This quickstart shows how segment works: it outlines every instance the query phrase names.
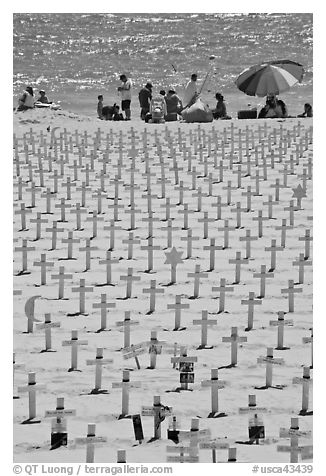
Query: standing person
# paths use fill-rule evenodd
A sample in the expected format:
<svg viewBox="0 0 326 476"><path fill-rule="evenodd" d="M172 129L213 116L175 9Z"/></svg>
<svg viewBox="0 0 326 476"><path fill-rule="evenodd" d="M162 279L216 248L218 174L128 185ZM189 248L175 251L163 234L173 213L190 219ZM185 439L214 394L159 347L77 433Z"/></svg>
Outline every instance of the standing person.
<svg viewBox="0 0 326 476"><path fill-rule="evenodd" d="M19 97L17 111L23 111L25 110L34 108L34 94L33 89L31 86L27 86L21 97Z"/></svg>
<svg viewBox="0 0 326 476"><path fill-rule="evenodd" d="M185 107L189 107L190 105L194 103L198 95L197 84L197 74L193 73L190 80L187 84L185 88L184 101Z"/></svg>
<svg viewBox="0 0 326 476"><path fill-rule="evenodd" d="M140 116L142 120L145 120L145 116L149 113L150 109L150 105L152 97L152 84L148 81L145 86L139 91L139 101L141 109L141 112Z"/></svg>
<svg viewBox="0 0 326 476"><path fill-rule="evenodd" d="M125 120L130 120L131 118L131 108L130 110L131 102L131 94L132 84L131 79L128 79L126 75L124 74L120 75L121 84L118 88L118 90L121 94L121 108L125 113Z"/></svg>
<svg viewBox="0 0 326 476"><path fill-rule="evenodd" d="M103 119L103 111L102 113L103 107L103 95L99 95L98 98L97 110L97 114L99 119Z"/></svg>

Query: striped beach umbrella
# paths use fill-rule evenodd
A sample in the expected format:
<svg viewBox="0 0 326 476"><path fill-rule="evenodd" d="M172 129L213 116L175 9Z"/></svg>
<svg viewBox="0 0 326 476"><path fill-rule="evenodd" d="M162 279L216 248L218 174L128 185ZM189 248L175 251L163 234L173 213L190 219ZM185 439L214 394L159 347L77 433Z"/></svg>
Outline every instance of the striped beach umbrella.
<svg viewBox="0 0 326 476"><path fill-rule="evenodd" d="M304 71L303 67L301 64L288 60L281 60L277 61L272 61L253 66L244 70L239 76L235 82L238 88L246 94L250 96L256 96L263 97L269 95L277 95L290 89L294 85L302 80Z"/></svg>

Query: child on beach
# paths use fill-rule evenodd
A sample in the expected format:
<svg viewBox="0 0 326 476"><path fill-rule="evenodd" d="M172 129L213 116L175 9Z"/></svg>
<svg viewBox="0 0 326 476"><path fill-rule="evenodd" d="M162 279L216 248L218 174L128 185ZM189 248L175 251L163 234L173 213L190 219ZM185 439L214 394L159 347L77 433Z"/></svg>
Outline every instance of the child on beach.
<svg viewBox="0 0 326 476"><path fill-rule="evenodd" d="M44 90L40 90L39 93L39 97L37 98L37 102L39 102L43 104L50 104L53 102L50 102L45 94L45 91Z"/></svg>
<svg viewBox="0 0 326 476"><path fill-rule="evenodd" d="M313 112L312 107L309 103L305 103L304 106L304 111L303 113L298 115L297 117L313 117Z"/></svg>
<svg viewBox="0 0 326 476"><path fill-rule="evenodd" d="M27 86L21 97L18 100L18 104L17 111L25 111L25 110L34 108L34 94L33 89L31 86Z"/></svg>

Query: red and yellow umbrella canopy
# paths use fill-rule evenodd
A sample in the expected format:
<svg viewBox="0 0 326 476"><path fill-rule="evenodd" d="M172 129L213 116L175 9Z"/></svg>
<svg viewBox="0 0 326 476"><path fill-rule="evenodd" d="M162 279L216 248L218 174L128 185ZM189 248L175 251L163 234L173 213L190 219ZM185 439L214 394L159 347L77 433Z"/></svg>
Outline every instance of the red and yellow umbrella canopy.
<svg viewBox="0 0 326 476"><path fill-rule="evenodd" d="M303 66L301 64L288 60L281 60L268 62L245 69L239 76L235 82L238 88L246 94L250 96L256 96L263 97L269 95L277 95L288 90L297 83L302 81L304 70Z"/></svg>

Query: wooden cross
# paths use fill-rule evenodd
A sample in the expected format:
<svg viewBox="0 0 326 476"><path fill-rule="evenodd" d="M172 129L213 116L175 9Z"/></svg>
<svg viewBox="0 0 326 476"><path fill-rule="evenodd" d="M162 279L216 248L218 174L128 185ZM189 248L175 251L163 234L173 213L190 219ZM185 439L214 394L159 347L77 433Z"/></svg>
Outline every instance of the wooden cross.
<svg viewBox="0 0 326 476"><path fill-rule="evenodd" d="M218 368L211 368L211 380L205 380L201 381L201 387L211 387L211 411L208 416L208 418L217 418L226 416L225 412L219 413L218 394L218 390L225 388L225 382L218 379Z"/></svg>
<svg viewBox="0 0 326 476"><path fill-rule="evenodd" d="M309 387L312 382L312 378L310 376L310 367L303 367L303 376L302 378L298 377L293 378L292 383L295 384L302 384L302 407L299 413L301 415L312 415L313 411L308 411L309 405Z"/></svg>
<svg viewBox="0 0 326 476"><path fill-rule="evenodd" d="M268 346L266 357L262 356L261 356L257 359L257 363L262 363L266 365L266 383L264 387L256 387L254 388L261 389L267 389L273 386L272 384L273 370L273 365L282 365L284 364L284 360L279 358L274 358L273 355L273 348L269 347ZM281 388L283 387L277 386L273 388Z"/></svg>
<svg viewBox="0 0 326 476"><path fill-rule="evenodd" d="M278 319L277 321L273 320L270 321L270 326L277 326L278 328L278 332L277 345L276 349L279 350L285 350L290 348L288 347L284 347L283 342L284 344L284 327L287 326L293 326L293 320L291 319L284 320L284 314L286 314L282 311L278 311Z"/></svg>
<svg viewBox="0 0 326 476"><path fill-rule="evenodd" d="M269 220L269 218L267 217L263 217L263 213L262 210L260 210L258 211L258 215L257 217L253 217L253 221L257 221L258 223L258 236L260 239L263 235L263 221Z"/></svg>
<svg viewBox="0 0 326 476"><path fill-rule="evenodd" d="M223 249L225 249L229 248L229 231L235 230L235 227L229 226L229 220L225 219L227 220L224 220L224 226L222 227L218 227L218 231L224 231L224 240Z"/></svg>
<svg viewBox="0 0 326 476"><path fill-rule="evenodd" d="M212 291L215 292L219 292L219 299L220 297L219 304L219 308L218 313L220 313L224 312L225 308L225 298L226 292L232 292L234 291L234 287L227 287L225 278L221 278L220 281L220 286L216 287L212 287Z"/></svg>
<svg viewBox="0 0 326 476"><path fill-rule="evenodd" d="M146 353L146 348L143 343L139 343L141 344L132 345L129 347L125 347L123 350L124 354L123 357L124 359L135 358L135 360L138 370L140 369L140 366L138 358L139 355Z"/></svg>
<svg viewBox="0 0 326 476"><path fill-rule="evenodd" d="M128 268L127 271L127 275L122 275L121 274L120 279L127 282L126 293L126 298L124 299L128 299L131 298L132 290L132 285L133 281L140 281L140 276L133 276L133 268Z"/></svg>
<svg viewBox="0 0 326 476"><path fill-rule="evenodd" d="M311 343L311 363L310 368L313 369L313 328L311 328L311 336L309 337L303 337L302 342L305 343Z"/></svg>
<svg viewBox="0 0 326 476"><path fill-rule="evenodd" d="M298 237L299 241L304 241L305 243L304 259L306 260L309 258L310 254L310 241L314 240L312 236L310 236L310 229L306 229L305 231L305 235L302 237Z"/></svg>
<svg viewBox="0 0 326 476"><path fill-rule="evenodd" d="M45 390L45 384L36 384L36 372L28 372L28 384L25 386L18 386L18 392L22 393L27 391L29 402L29 418L22 422L22 424L27 424L40 423L40 420L36 419L36 392L40 390Z"/></svg>
<svg viewBox="0 0 326 476"><path fill-rule="evenodd" d="M233 284L238 284L240 283L240 279L241 265L244 264L248 264L248 260L246 259L242 259L241 256L241 252L238 252L237 250L235 259L229 259L229 263L231 264L235 264L236 265L235 270L235 280Z"/></svg>
<svg viewBox="0 0 326 476"><path fill-rule="evenodd" d="M145 342L149 347L148 351L150 355L150 365L147 369L155 369L156 367L156 358L158 354L161 354L162 350L162 345L166 343L163 341L159 341L157 338L157 333L156 329L151 331L151 336L150 341Z"/></svg>
<svg viewBox="0 0 326 476"><path fill-rule="evenodd" d="M273 201L273 199L272 195L269 195L268 197L268 201L263 202L263 205L267 205L268 207L268 219L273 219L273 205L278 203L277 201Z"/></svg>
<svg viewBox="0 0 326 476"><path fill-rule="evenodd" d="M250 259L251 255L251 242L254 241L258 240L258 237L256 236L251 236L251 230L249 229L246 230L246 235L243 237L239 237L239 241L245 241L246 247L246 252L245 259Z"/></svg>
<svg viewBox="0 0 326 476"><path fill-rule="evenodd" d="M288 280L288 288L282 289L281 288L281 293L284 294L288 294L288 298L289 310L288 312L294 312L294 294L296 293L300 293L302 292L302 288L299 288L295 289L294 286L294 281L292 280Z"/></svg>
<svg viewBox="0 0 326 476"><path fill-rule="evenodd" d="M57 397L56 410L49 410L45 411L45 418L52 418L51 429L51 449L56 449L62 446L67 446L68 442L68 438L66 418L64 417L71 416L76 416L76 409L64 409L64 397Z"/></svg>
<svg viewBox="0 0 326 476"><path fill-rule="evenodd" d="M100 217L98 216L98 212L95 210L93 210L92 215L91 217L87 217L86 220L92 222L93 228L93 233L91 239L93 239L97 237L97 227L98 221L103 221L104 219L104 217Z"/></svg>
<svg viewBox="0 0 326 476"><path fill-rule="evenodd" d="M73 287L71 292L75 292L79 293L79 310L78 314L89 315L85 313L85 309L86 293L89 292L93 292L94 288L90 286L85 286L85 279L80 278L80 283L78 287Z"/></svg>
<svg viewBox="0 0 326 476"><path fill-rule="evenodd" d="M128 244L128 252L127 259L129 260L133 259L133 245L136 244L140 244L141 241L138 239L134 238L133 232L129 232L128 239L121 240L123 244Z"/></svg>
<svg viewBox="0 0 326 476"><path fill-rule="evenodd" d="M169 284L175 284L176 282L176 270L177 266L179 263L183 263L183 258L182 260L181 256L183 253L182 251L180 252L179 253L175 247L173 247L170 252L165 252L166 258L164 264L170 264L171 266L171 280Z"/></svg>
<svg viewBox="0 0 326 476"><path fill-rule="evenodd" d="M271 253L271 263L269 272L273 272L275 270L276 266L276 252L278 251L282 251L285 249L281 246L276 246L276 241L277 240L273 239L271 241L271 246L269 247L264 247L265 251L270 251Z"/></svg>
<svg viewBox="0 0 326 476"><path fill-rule="evenodd" d="M96 250L98 250L98 247L94 246L92 247L90 243L90 239L88 238L86 238L86 242L84 247L79 248L79 251L85 251L86 253L86 260L85 271L87 271L90 269L91 265L91 251Z"/></svg>
<svg viewBox="0 0 326 476"><path fill-rule="evenodd" d="M275 277L274 276L274 273L270 272L266 272L266 265L261 265L261 269L259 273L254 273L253 276L255 278L260 278L260 292L258 298L263 298L265 297L266 285L266 279Z"/></svg>
<svg viewBox="0 0 326 476"><path fill-rule="evenodd" d="M98 189L92 196L92 197L97 198L97 214L102 214L102 200L103 198L107 198L107 194L105 193L100 189Z"/></svg>
<svg viewBox="0 0 326 476"><path fill-rule="evenodd" d="M227 181L227 186L221 188L224 190L227 190L227 198L226 202L228 206L229 205L231 204L231 194L232 190L236 190L238 188L236 187L232 187L232 181Z"/></svg>
<svg viewBox="0 0 326 476"><path fill-rule="evenodd" d="M150 273L153 269L153 252L156 250L160 250L160 246L156 245L155 247L153 244L153 238L150 234L147 239L148 240L148 244L140 247L142 251L143 250L147 250L148 256L148 264L146 272Z"/></svg>
<svg viewBox="0 0 326 476"><path fill-rule="evenodd" d="M72 279L74 275L70 274L65 274L65 270L64 266L60 266L59 268L59 272L60 273L51 275L51 279L53 279L58 280L59 284L58 299L64 299L64 283L66 279Z"/></svg>
<svg viewBox="0 0 326 476"><path fill-rule="evenodd" d="M114 286L112 283L112 274L111 265L119 262L119 259L113 258L111 258L111 251L107 249L106 254L106 258L103 260L99 260L99 264L102 265L100 264L106 265L106 282L103 284L98 284L95 286L105 286L107 285Z"/></svg>
<svg viewBox="0 0 326 476"><path fill-rule="evenodd" d="M306 446L299 446L299 437L311 437L311 431L303 431L299 429L299 423L298 418L291 418L291 424L290 429L280 428L279 436L282 438L290 438L290 446L284 445L277 445L277 452L290 452L290 463L298 463L298 457L300 453L303 460L304 458L304 453L308 454L312 453L312 445Z"/></svg>
<svg viewBox="0 0 326 476"><path fill-rule="evenodd" d="M278 202L280 201L280 190L281 188L285 188L283 184L282 186L280 183L280 179L278 178L275 179L275 184L271 184L270 186L271 188L275 188L275 201Z"/></svg>
<svg viewBox="0 0 326 476"><path fill-rule="evenodd" d="M111 209L112 207L113 211L113 218L114 222L120 221L119 218L119 209L123 209L124 207L123 205L119 205L118 198L114 198L113 203L112 205L108 205L107 208Z"/></svg>
<svg viewBox="0 0 326 476"><path fill-rule="evenodd" d="M172 246L172 232L179 229L179 227L173 227L172 225L172 221L170 218L167 222L167 223L166 227L161 227L160 229L167 232L167 242L166 249L171 248ZM181 237L181 241L182 240L185 238ZM189 230L191 230L190 228Z"/></svg>
<svg viewBox="0 0 326 476"><path fill-rule="evenodd" d="M183 214L184 218L184 223L182 229L184 230L188 230L189 226L188 221L188 217L189 213L194 213L194 211L193 210L189 210L189 207L187 203L184 203L183 206L183 210L178 210L179 215L180 214Z"/></svg>
<svg viewBox="0 0 326 476"><path fill-rule="evenodd" d="M156 280L151 280L150 283L150 287L148 288L143 288L143 293L151 295L150 296L150 308L148 312L145 314L149 315L152 314L155 310L156 298L156 294L162 294L164 293L164 289L157 289L156 286Z"/></svg>
<svg viewBox="0 0 326 476"><path fill-rule="evenodd" d="M65 198L61 198L59 204L55 204L55 208L59 208L60 210L60 220L57 221L63 222L67 222L66 218L65 211L67 208L71 208L71 204L66 203Z"/></svg>
<svg viewBox="0 0 326 476"><path fill-rule="evenodd" d="M30 188L27 188L24 190L32 192L31 193L31 203L30 208L35 208L35 204L36 192L37 191L41 188L39 187L37 187L34 182L31 182L31 184ZM22 181L21 177L18 178L20 179L18 182L18 200L22 200ZM46 194L43 194L40 196L44 196ZM49 189L48 189L46 190L51 190Z"/></svg>
<svg viewBox="0 0 326 476"><path fill-rule="evenodd" d="M141 213L141 210L136 208L134 203L133 202L130 206L130 208L124 210L124 213L129 214L130 214L130 225L128 231L131 231L136 229L136 225L135 216L136 213Z"/></svg>
<svg viewBox="0 0 326 476"><path fill-rule="evenodd" d="M96 309L100 309L101 316L101 320L100 329L96 332L100 332L103 331L107 329L107 310L111 308L111 309L116 307L116 303L108 303L107 300L107 295L105 294L101 294L101 299L100 303L93 303L93 308Z"/></svg>
<svg viewBox="0 0 326 476"><path fill-rule="evenodd" d="M170 416L172 413L172 407L164 406L161 402L160 396L156 395L153 398L153 406L142 406L141 412L142 416L154 416L154 433L153 438L149 441L154 441L161 438L161 424L164 420L166 416Z"/></svg>
<svg viewBox="0 0 326 476"><path fill-rule="evenodd" d="M46 253L41 253L41 256L40 261L34 261L32 265L40 267L41 273L41 278L40 285L45 285L46 283L46 271L48 267L52 267L54 266L54 262L46 261Z"/></svg>
<svg viewBox="0 0 326 476"><path fill-rule="evenodd" d="M32 210L30 209L26 209L25 204L26 203L21 203L20 206L20 210L15 210L14 213L16 215L20 215L21 217L21 229L18 231L25 231L29 230L26 228L26 216L28 213L32 213Z"/></svg>
<svg viewBox="0 0 326 476"><path fill-rule="evenodd" d="M108 391L103 389L102 388L102 368L103 366L113 362L113 360L108 358L104 359L103 356L103 348L97 348L96 351L96 358L94 359L88 359L86 360L86 364L87 366L91 365L95 365L95 386L90 393L93 394L97 394L108 393Z"/></svg>
<svg viewBox="0 0 326 476"><path fill-rule="evenodd" d="M285 211L289 211L289 224L292 226L294 226L294 212L297 211L297 207L294 205L294 201L292 200L289 201L289 206L284 208Z"/></svg>
<svg viewBox="0 0 326 476"><path fill-rule="evenodd" d="M122 382L113 382L112 384L112 388L121 388L122 390L122 410L119 419L126 418L130 418L129 411L129 394L130 388L140 388L141 386L141 382L131 382L130 379L130 371L128 370L123 370L123 373Z"/></svg>
<svg viewBox="0 0 326 476"><path fill-rule="evenodd" d="M83 229L81 223L81 215L83 214L87 214L87 210L85 208L81 208L81 207L80 203L76 203L74 209L70 210L70 214L71 213L76 215L76 231L82 231Z"/></svg>
<svg viewBox="0 0 326 476"><path fill-rule="evenodd" d="M119 226L115 224L115 220L110 220L110 225L108 226L104 226L104 230L109 230L110 232L110 238L109 251L113 251L114 247L115 233L116 230L121 230L121 226Z"/></svg>
<svg viewBox="0 0 326 476"><path fill-rule="evenodd" d="M241 195L246 197L246 210L244 211L248 212L251 211L252 206L252 202L251 198L254 194L251 189L251 186L247 186L247 190L246 192L242 192Z"/></svg>
<svg viewBox="0 0 326 476"><path fill-rule="evenodd" d="M205 250L209 250L210 254L210 261L208 273L214 270L215 268L215 251L218 250L222 250L223 248L222 246L216 245L215 244L215 238L211 238L210 241L210 245L204 245L203 248Z"/></svg>
<svg viewBox="0 0 326 476"><path fill-rule="evenodd" d="M81 437L75 438L75 442L77 445L86 444L86 463L89 463L94 464L95 445L101 443L105 443L107 442L107 438L102 436L96 436L96 425L95 423L92 423L88 424L87 436L84 438Z"/></svg>
<svg viewBox="0 0 326 476"><path fill-rule="evenodd" d="M228 449L230 452L230 449L236 449L234 448L229 448L229 443L226 442L216 438L216 439L205 441L199 443L199 448L202 449L208 449L212 450L212 463L217 463L216 452L217 450L221 450Z"/></svg>
<svg viewBox="0 0 326 476"><path fill-rule="evenodd" d="M28 272L27 257L28 252L31 251L35 251L35 247L27 246L27 239L22 239L22 245L19 247L15 247L14 250L20 252L22 252L22 270L18 273L21 274L30 274L30 272Z"/></svg>
<svg viewBox="0 0 326 476"><path fill-rule="evenodd" d="M88 186L87 187L86 182L83 181L81 185L81 187L77 187L76 190L81 192L81 207L86 208L86 197L87 191L90 191L91 189L92 188Z"/></svg>
<svg viewBox="0 0 326 476"><path fill-rule="evenodd" d="M219 194L216 198L216 203L212 203L212 205L211 206L215 208L216 206L217 211L216 220L221 220L222 218L222 208L224 207L228 207L228 204L226 203L222 203L222 199L220 195Z"/></svg>
<svg viewBox="0 0 326 476"><path fill-rule="evenodd" d="M73 233L72 231L68 231L68 238L64 238L60 241L63 243L67 243L68 244L67 251L68 251L67 258L65 258L69 260L74 259L73 257L73 244L75 243L79 243L81 239L77 238L73 239ZM61 259L63 259L62 257Z"/></svg>
<svg viewBox="0 0 326 476"><path fill-rule="evenodd" d="M199 297L199 293L200 279L203 278L207 278L208 276L209 275L205 272L201 272L200 269L200 263L198 266L196 263L195 267L195 271L191 273L187 273L187 276L191 278L194 278L194 293L192 297L192 299L195 299Z"/></svg>
<svg viewBox="0 0 326 476"><path fill-rule="evenodd" d="M123 328L124 336L124 343L123 347L124 349L130 347L130 336L131 326L138 325L139 325L139 321L132 321L130 318L130 311L125 311L125 317L123 321L117 321L116 324L117 327L121 327Z"/></svg>
<svg viewBox="0 0 326 476"><path fill-rule="evenodd" d="M42 219L41 217L41 213L39 212L37 212L37 218L33 218L29 221L32 223L36 223L36 236L34 240L34 241L38 241L41 237L41 227L42 223L48 223L48 220L46 219Z"/></svg>
<svg viewBox="0 0 326 476"><path fill-rule="evenodd" d="M193 238L192 234L192 230L193 229L189 228L187 230L187 237L181 237L181 241L186 241L187 243L187 254L185 259L188 259L192 257L192 241L198 241L199 239L199 237L195 236Z"/></svg>
<svg viewBox="0 0 326 476"><path fill-rule="evenodd" d="M290 225L286 225L287 220L286 219L282 219L282 225L280 226L276 226L275 229L277 230L281 230L281 245L284 249L285 248L286 236L286 230L290 230L294 227Z"/></svg>
<svg viewBox="0 0 326 476"><path fill-rule="evenodd" d="M231 344L231 367L235 366L237 365L238 345L238 344L243 342L247 342L247 337L240 337L238 334L238 328L236 327L231 327L231 333L230 337L222 337L222 342L230 342Z"/></svg>
<svg viewBox="0 0 326 476"><path fill-rule="evenodd" d="M305 266L313 265L312 264L312 262L307 260L305 260L304 253L300 253L299 256L299 258L295 261L292 262L293 266L298 266L299 270L299 275L298 284L303 284L304 282L304 272Z"/></svg>
<svg viewBox="0 0 326 476"><path fill-rule="evenodd" d="M152 211L150 211L149 213L148 211L148 216L144 218L141 219L141 221L146 222L148 222L148 238L153 236L153 223L156 222L160 221L158 217L154 217L154 215Z"/></svg>
<svg viewBox="0 0 326 476"><path fill-rule="evenodd" d="M84 345L88 345L88 341L86 340L80 340L78 337L78 330L72 330L71 333L71 340L68 340L62 341L62 346L70 346L71 348L71 366L68 370L68 372L75 371L81 371L79 370L78 369L78 346Z"/></svg>
<svg viewBox="0 0 326 476"><path fill-rule="evenodd" d="M50 251L52 251L56 249L57 239L57 234L63 232L64 232L64 228L58 228L57 223L57 221L53 221L52 227L46 229L47 232L51 232L52 234L52 238L51 236L52 243Z"/></svg>
<svg viewBox="0 0 326 476"><path fill-rule="evenodd" d="M210 429L205 429L199 430L199 418L191 418L191 426L190 430L180 430L178 437L181 442L185 440L190 440L189 455L193 458L197 457L197 463L198 461L198 446L200 441L207 440L211 435Z"/></svg>
<svg viewBox="0 0 326 476"><path fill-rule="evenodd" d="M264 407L258 407L256 403L256 395L252 394L248 394L248 406L239 408L239 414L248 414L255 413L255 414L262 413L266 413L268 408Z"/></svg>
<svg viewBox="0 0 326 476"><path fill-rule="evenodd" d="M45 349L41 351L44 352L55 352L52 348L51 329L53 328L57 328L61 326L61 324L59 321L55 322L51 322L51 314L49 313L45 313L44 318L44 323L36 324L36 328L39 329L44 329L45 333Z"/></svg>
<svg viewBox="0 0 326 476"><path fill-rule="evenodd" d="M241 304L249 306L248 307L248 325L246 329L244 330L249 331L253 329L254 305L261 305L263 301L259 300L255 300L255 293L253 292L249 292L249 296L247 300L241 300Z"/></svg>
<svg viewBox="0 0 326 476"><path fill-rule="evenodd" d="M175 298L175 303L173 304L169 304L167 305L167 309L174 309L175 311L175 320L174 331L183 330L187 329L185 327L181 327L181 310L184 309L189 309L190 305L188 304L182 304L181 301L182 296L180 295L176 295Z"/></svg>
<svg viewBox="0 0 326 476"><path fill-rule="evenodd" d="M212 346L208 346L207 344L208 330L208 326L213 326L217 324L217 320L215 319L208 319L208 311L206 310L202 310L202 319L197 319L193 320L193 324L196 325L200 325L201 327L201 343L198 349L210 349L214 347Z"/></svg>

